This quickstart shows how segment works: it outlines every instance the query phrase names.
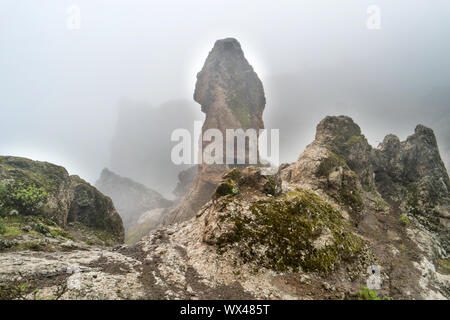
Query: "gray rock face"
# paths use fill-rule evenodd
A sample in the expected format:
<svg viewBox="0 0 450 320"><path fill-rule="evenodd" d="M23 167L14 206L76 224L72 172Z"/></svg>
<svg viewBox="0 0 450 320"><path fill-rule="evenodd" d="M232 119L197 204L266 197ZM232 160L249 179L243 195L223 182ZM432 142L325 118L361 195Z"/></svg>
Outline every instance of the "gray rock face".
<svg viewBox="0 0 450 320"><path fill-rule="evenodd" d="M208 56L202 69L198 74L194 98L201 106L201 110L207 115L202 128L202 134L209 129L218 129L225 138L227 129L260 129L264 128L262 117L265 105L264 89L260 80L246 59L238 41L232 38L217 40ZM198 172L189 190L176 207L168 213L164 220L165 224L182 221L190 218L210 199L222 176L228 169L228 165L212 165L200 164L198 168ZM224 161L227 154L225 144L223 151ZM203 142L203 149L207 146L209 142Z"/></svg>
<svg viewBox="0 0 450 320"><path fill-rule="evenodd" d="M415 217L429 229L437 233L442 243L442 248L448 253L450 242L450 235L449 231L450 221L450 184L447 171L440 156L435 136L432 130L422 125L418 125L415 129L415 133L402 142L395 135L388 135L373 153L374 171L377 188L385 198L397 203L404 211Z"/></svg>
<svg viewBox="0 0 450 320"><path fill-rule="evenodd" d="M125 228L125 237L127 242L133 238L133 242L138 240L134 233L136 229L143 228L139 233L141 236L159 224L157 222L160 217L151 223L146 227L143 226L145 219L140 219L141 215L155 209L164 209L172 205L172 201L166 199L159 193L147 187L128 178L119 176L106 168L102 172L99 179L96 183L96 187L102 192L107 195L112 199L117 210L123 220Z"/></svg>
<svg viewBox="0 0 450 320"><path fill-rule="evenodd" d="M109 234L113 235L117 238L119 243L123 243L124 239L124 230L123 223L115 208L111 199L101 193L94 187L83 180L76 176L72 176L71 178L74 191L74 197L71 204L67 219L67 223L76 222L80 223L89 228L105 231Z"/></svg>
<svg viewBox="0 0 450 320"><path fill-rule="evenodd" d="M225 133L225 129L236 128L252 128L256 129L263 128L262 114L265 106L265 102L264 90L261 82L251 66L246 59L239 43L236 39L230 38L216 41L212 50L209 54L202 69L197 76L197 81L194 96L194 100L200 104L203 112L206 114L206 119L203 127L203 131L209 128L216 128Z"/></svg>
<svg viewBox="0 0 450 320"><path fill-rule="evenodd" d="M361 131L360 127L349 117L345 116L339 116L335 117L327 116L317 125L316 138L317 142L327 147L332 152L338 156L343 158L348 165L350 169L354 171L359 177L363 186L367 188L373 188L374 184L373 177L373 170L370 157L370 152L372 148L368 143Z"/></svg>
<svg viewBox="0 0 450 320"><path fill-rule="evenodd" d="M449 231L449 180L447 172L441 160L433 131L421 125L416 126L415 133L402 142L395 135L388 135L376 150L368 144L359 127L348 116L325 117L317 127L316 139L306 149L295 163L281 167L281 177L284 184L314 190L323 198L338 205L358 232L369 240L381 267L391 271L388 275L391 285L390 295L404 295L408 291L415 294L417 298L448 297L448 268L446 268L450 236ZM408 280L402 277L402 273L408 275Z"/></svg>
<svg viewBox="0 0 450 320"><path fill-rule="evenodd" d="M115 209L110 198L104 195L88 183L77 176L70 176L64 168L50 163L35 161L18 157L0 156L0 185L4 188L9 188L0 201L1 211L16 211L18 215L40 215L53 221L61 227L66 228L70 224L79 224L86 228L103 233L113 242L123 243L124 237L124 230L122 221ZM39 203L33 205L34 199L41 199ZM17 209L11 210L12 206ZM2 213L8 215L8 212ZM32 211L28 210L33 207Z"/></svg>

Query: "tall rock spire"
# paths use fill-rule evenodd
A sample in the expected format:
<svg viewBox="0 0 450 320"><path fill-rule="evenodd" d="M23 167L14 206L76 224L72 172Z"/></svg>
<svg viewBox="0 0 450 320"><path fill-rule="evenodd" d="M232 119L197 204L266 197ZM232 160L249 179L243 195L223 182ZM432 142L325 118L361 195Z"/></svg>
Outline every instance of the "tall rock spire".
<svg viewBox="0 0 450 320"><path fill-rule="evenodd" d="M240 44L236 39L226 38L215 42L214 47L210 52L201 71L197 75L197 80L193 99L201 105L201 110L207 115L202 128L202 134L209 129L218 129L226 138L226 129L264 129L264 124L262 118L266 100L262 83L245 57ZM165 219L166 224L191 218L200 209L202 205L209 201L223 174L229 169L227 165L215 165L199 164L197 175L190 189L181 201L172 211L168 213ZM226 147L224 142L224 156L226 156ZM210 142L203 142L203 148Z"/></svg>
<svg viewBox="0 0 450 320"><path fill-rule="evenodd" d="M207 114L203 129L216 128L220 130L242 128L249 128L260 129L264 127L262 116L265 105L265 99L263 85L251 66L246 59L239 43L236 39L230 38L218 40L209 54L202 69L197 76L197 81L194 96L194 100L200 104L203 112Z"/></svg>

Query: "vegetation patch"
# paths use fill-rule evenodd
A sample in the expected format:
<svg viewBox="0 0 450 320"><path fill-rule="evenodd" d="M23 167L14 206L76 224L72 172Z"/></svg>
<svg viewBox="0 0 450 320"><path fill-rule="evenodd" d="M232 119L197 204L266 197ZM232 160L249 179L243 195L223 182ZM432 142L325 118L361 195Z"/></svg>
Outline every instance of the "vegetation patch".
<svg viewBox="0 0 450 320"><path fill-rule="evenodd" d="M26 184L22 182L12 183L13 184L2 185L0 189L0 206L1 214L4 215L10 214L15 211L20 214L29 215L36 215L41 213L48 196L48 194L44 189L33 184Z"/></svg>
<svg viewBox="0 0 450 320"><path fill-rule="evenodd" d="M29 290L30 284L25 282L21 283L15 282L11 282L9 283L0 283L0 300L25 300L26 298L27 293Z"/></svg>
<svg viewBox="0 0 450 320"><path fill-rule="evenodd" d="M399 219L400 222L404 225L409 225L410 223L410 221L408 217L404 214L402 214Z"/></svg>
<svg viewBox="0 0 450 320"><path fill-rule="evenodd" d="M290 192L288 196L279 198L269 198L255 202L250 207L250 214L246 215L235 212L226 218L231 220L234 226L232 231L221 235L218 240L219 253L234 245L240 251L240 255L244 262L255 261L262 266L279 271L292 271L296 272L300 270L326 273L335 269L341 262L354 260L364 248L364 244L361 239L350 232L348 226L339 212L328 203L315 194L309 191L298 189L294 192ZM330 235L324 238L326 234Z"/></svg>
<svg viewBox="0 0 450 320"><path fill-rule="evenodd" d="M450 274L450 258L446 258L448 259L439 259L437 260L438 264L438 270L445 274Z"/></svg>
<svg viewBox="0 0 450 320"><path fill-rule="evenodd" d="M33 250L38 251L52 249L45 242L44 238L63 238L73 240L73 237L65 230L56 225L52 220L39 216L8 216L6 217L0 217L0 250ZM28 240L25 240L25 235L28 235Z"/></svg>
<svg viewBox="0 0 450 320"><path fill-rule="evenodd" d="M43 297L39 296L40 290L36 288L36 284L35 281L27 281L11 280L9 281L0 282L0 300L56 300L60 299L67 291L67 285L65 281L57 286L56 290L52 296L47 297Z"/></svg>
<svg viewBox="0 0 450 320"><path fill-rule="evenodd" d="M219 198L228 195L235 195L239 192L238 185L235 181L230 178L227 178L219 184L219 185L216 189L215 194L215 198Z"/></svg>
<svg viewBox="0 0 450 320"><path fill-rule="evenodd" d="M346 163L344 158L331 151L328 151L328 157L322 160L316 172L316 175L320 177L328 177L331 172L336 168L339 167L343 167L348 168L348 166Z"/></svg>
<svg viewBox="0 0 450 320"><path fill-rule="evenodd" d="M379 297L376 291L363 286L361 290L358 291L359 296L358 300L392 300L392 298L387 296Z"/></svg>
<svg viewBox="0 0 450 320"><path fill-rule="evenodd" d="M387 203L384 201L378 200L377 202L376 200L374 207L375 205L375 209L378 213L379 212L385 211L388 207Z"/></svg>
<svg viewBox="0 0 450 320"><path fill-rule="evenodd" d="M227 101L229 107L235 116L237 120L241 123L243 129L245 129L250 128L251 124L251 111L249 106L246 102L246 99L243 99L241 95L236 95L236 96L232 98Z"/></svg>
<svg viewBox="0 0 450 320"><path fill-rule="evenodd" d="M349 170L344 172L342 176L342 183L339 189L335 193L332 189L328 193L331 197L339 203L347 207L355 212L360 212L364 208L364 204L360 193L358 190L356 182L357 180L356 174L353 171Z"/></svg>
<svg viewBox="0 0 450 320"><path fill-rule="evenodd" d="M67 171L62 167L45 162L34 161L29 159L17 157L0 157L0 164L8 177L12 178L17 183L21 183L29 185L35 185L36 187L44 189L46 192L51 193L57 192L61 184L65 182L69 177Z"/></svg>
<svg viewBox="0 0 450 320"><path fill-rule="evenodd" d="M363 141L364 137L361 135L361 131L358 125L353 123L344 127L339 130L335 130L333 140L329 147L335 153L344 156L346 155L351 147Z"/></svg>
<svg viewBox="0 0 450 320"><path fill-rule="evenodd" d="M406 196L406 202L409 213L414 214L420 214L419 205L419 192L418 188L416 184L411 183L408 187L407 189Z"/></svg>
<svg viewBox="0 0 450 320"><path fill-rule="evenodd" d="M267 176L267 182L264 187L264 190L263 190L265 194L269 194L275 196L279 193L281 192L281 188L279 188L279 183L278 185L277 178L273 175L269 175L271 176Z"/></svg>
<svg viewBox="0 0 450 320"><path fill-rule="evenodd" d="M349 190L345 189L341 191L340 195L340 199L342 203L343 203L355 211L361 211L363 207L363 201L361 195L355 190Z"/></svg>
<svg viewBox="0 0 450 320"><path fill-rule="evenodd" d="M5 234L7 230L5 225L1 220L0 223L0 235L1 235Z"/></svg>
<svg viewBox="0 0 450 320"><path fill-rule="evenodd" d="M224 177L224 178L228 178L232 180L233 181L238 182L238 181L241 176L241 172L239 168L232 168Z"/></svg>

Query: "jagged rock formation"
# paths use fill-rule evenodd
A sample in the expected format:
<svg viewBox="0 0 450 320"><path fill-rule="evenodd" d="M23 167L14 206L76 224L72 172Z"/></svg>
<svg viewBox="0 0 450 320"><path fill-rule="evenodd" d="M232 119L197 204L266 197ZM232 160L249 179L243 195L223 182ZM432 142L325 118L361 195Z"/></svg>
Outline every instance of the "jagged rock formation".
<svg viewBox="0 0 450 320"><path fill-rule="evenodd" d="M128 243L134 243L151 230L156 228L160 224L162 217L170 205L172 205L172 201L166 199L159 193L147 187L128 178L119 176L106 168L102 172L100 177L95 186L103 193L108 196L113 200L115 206L123 221L125 229L125 241Z"/></svg>
<svg viewBox="0 0 450 320"><path fill-rule="evenodd" d="M322 196L334 201L346 209L346 214L350 214L356 219L360 218L366 208L363 199L365 194L373 202L382 202L381 198L374 188L373 173L372 165L370 156L372 147L368 143L357 124L356 125L350 117L341 116L337 117L326 117L317 125L316 138L306 149L294 164L282 166L281 174L283 181L321 192Z"/></svg>
<svg viewBox="0 0 450 320"><path fill-rule="evenodd" d="M403 212L414 217L429 230L435 233L440 240L436 247L444 255L448 252L450 245L450 184L448 174L440 155L436 139L432 130L422 125L418 125L415 129L415 133L402 142L395 135L388 135L373 153L375 180L378 189L384 198L398 206Z"/></svg>
<svg viewBox="0 0 450 320"><path fill-rule="evenodd" d="M124 230L122 220L116 211L110 198L106 197L88 183L77 176L70 176L64 168L50 163L35 161L19 157L1 156L0 161L0 185L2 189L0 197L0 206L1 214L6 217L15 216L19 219L32 220L40 216L53 226L68 230L74 238L84 238L83 233L95 236L91 241L101 240L110 244L117 243L123 243L124 237Z"/></svg>
<svg viewBox="0 0 450 320"><path fill-rule="evenodd" d="M326 117L317 127L316 139L299 158L297 162L282 167L281 174L283 181L295 186L299 186L314 190L324 198L342 208L342 214L347 215L358 233L369 239L380 264L384 270L390 270L388 275L391 286L391 293L409 291L435 297L448 294L445 276L435 273L435 269L446 269L442 266L448 265L448 177L440 157L433 131L420 125L416 129L416 133L403 142L389 134L377 149L373 149L361 133L360 128L348 117L338 117ZM420 184L421 201L419 201L417 188ZM421 280L422 272L427 279L426 284ZM415 205L413 211L409 206L412 201ZM437 280L433 285L429 278ZM410 280L402 277L407 273Z"/></svg>
<svg viewBox="0 0 450 320"><path fill-rule="evenodd" d="M348 117L326 117L317 127L316 138L292 165L282 165L275 175L267 175L262 167L233 168L223 175L210 200L189 220L152 231L134 246L117 248L113 251L100 250L94 247L72 247L70 254L48 253L36 257L29 251L4 253L0 262L0 280L7 280L12 287L17 279L14 271L21 271L27 278L46 279L52 271L62 276L62 282L72 282L77 275L80 286L63 293L62 298L82 298L220 299L356 299L360 288L375 275L380 287L377 294L395 299L450 299L450 273L448 251L448 176L440 158L432 130L418 125L415 133L402 143L390 134L376 150L369 145L356 124ZM58 293L58 285L49 281L38 281L43 297ZM67 274L64 270L73 263L75 255L80 255L83 273ZM118 294L117 280L119 274L124 281ZM50 259L57 269L48 269ZM25 297L33 298L30 290Z"/></svg>
<svg viewBox="0 0 450 320"><path fill-rule="evenodd" d="M194 100L201 105L201 110L207 115L202 128L202 134L209 129L218 129L225 138L227 129L245 129L252 128L257 130L264 128L262 117L265 105L265 97L262 83L245 57L239 42L232 38L217 40L208 56L202 69L198 74L194 96ZM198 209L209 200L223 173L228 169L228 165L215 165L199 164L197 175L192 184L191 188L180 202L165 218L165 224L188 219L195 215ZM223 148L224 164L227 156L226 143ZM203 141L202 145L203 149L211 142ZM234 153L231 158L235 159Z"/></svg>

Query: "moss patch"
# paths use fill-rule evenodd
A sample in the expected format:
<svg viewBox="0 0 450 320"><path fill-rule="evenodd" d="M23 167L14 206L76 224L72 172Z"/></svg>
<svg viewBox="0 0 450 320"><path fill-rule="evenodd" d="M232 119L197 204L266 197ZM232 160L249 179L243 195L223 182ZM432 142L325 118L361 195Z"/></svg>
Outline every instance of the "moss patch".
<svg viewBox="0 0 450 320"><path fill-rule="evenodd" d="M438 270L443 273L446 274L450 274L450 258L446 258L448 259L439 259L437 260L438 264Z"/></svg>
<svg viewBox="0 0 450 320"><path fill-rule="evenodd" d="M363 201L361 195L355 190L351 190L343 189L340 194L340 199L342 203L343 203L353 210L358 212L361 211L361 210L364 205L363 206Z"/></svg>
<svg viewBox="0 0 450 320"><path fill-rule="evenodd" d="M219 198L228 195L234 195L238 193L239 191L238 186L236 182L228 178L220 183L218 187L216 189L214 196L215 198Z"/></svg>
<svg viewBox="0 0 450 320"><path fill-rule="evenodd" d="M317 176L322 177L328 177L329 175L332 171L333 170L338 167L343 167L348 168L344 158L331 151L328 151L328 158L323 159L320 164L316 172Z"/></svg>
<svg viewBox="0 0 450 320"><path fill-rule="evenodd" d="M236 95L228 100L227 102L229 107L235 116L237 120L241 123L243 129L245 129L250 128L251 124L251 110L247 102L247 100L241 93L240 95Z"/></svg>
<svg viewBox="0 0 450 320"><path fill-rule="evenodd" d="M44 217L32 216L13 216L11 217L6 217L0 218L0 226L2 226L2 232L0 232L0 241L11 244L7 246L1 246L0 250L43 250L46 246L39 241L45 238L64 238L73 240L73 237L65 230L56 225L53 221ZM24 241L24 236L26 235L33 240Z"/></svg>
<svg viewBox="0 0 450 320"><path fill-rule="evenodd" d="M310 191L298 189L287 196L279 199L271 198L255 202L250 207L251 215L247 216L237 213L227 217L234 225L233 231L222 235L218 238L219 253L235 243L244 261L254 261L266 267L279 271L296 271L300 270L320 272L331 272L340 262L353 260L363 249L364 245L361 239L350 232L346 223L339 212L333 209L332 206ZM326 230L330 233L330 239L321 246L317 247L316 242Z"/></svg>
<svg viewBox="0 0 450 320"><path fill-rule="evenodd" d="M45 162L40 162L18 157L0 157L0 166L4 173L11 178L13 178L16 183L23 183L27 185L35 185L36 187L44 189L46 192L51 193L57 192L61 184L68 180L69 176L65 168Z"/></svg>
<svg viewBox="0 0 450 320"><path fill-rule="evenodd" d="M364 137L361 135L361 131L358 125L354 123L349 124L333 132L333 140L330 144L330 149L337 154L344 156L348 153L349 148L358 143L363 141Z"/></svg>
<svg viewBox="0 0 450 320"><path fill-rule="evenodd" d="M125 242L127 245L131 245L136 243L143 237L149 233L149 232L157 227L157 224L153 223L143 223L145 224L136 225L132 226L126 233Z"/></svg>
<svg viewBox="0 0 450 320"><path fill-rule="evenodd" d="M410 224L410 220L409 219L406 215L402 214L399 219L400 222L404 225L408 225Z"/></svg>

